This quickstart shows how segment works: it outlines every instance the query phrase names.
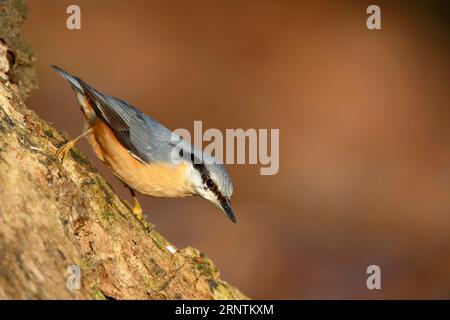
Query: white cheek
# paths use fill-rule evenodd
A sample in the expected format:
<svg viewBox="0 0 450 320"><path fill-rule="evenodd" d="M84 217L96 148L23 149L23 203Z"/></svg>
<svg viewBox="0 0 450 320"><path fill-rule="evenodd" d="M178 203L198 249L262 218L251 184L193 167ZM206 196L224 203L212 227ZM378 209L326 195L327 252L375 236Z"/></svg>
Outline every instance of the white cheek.
<svg viewBox="0 0 450 320"><path fill-rule="evenodd" d="M208 199L207 196L207 192L208 191L203 188L203 183L200 174L191 166L190 165L186 171L186 174L189 182L199 195L203 197Z"/></svg>
<svg viewBox="0 0 450 320"><path fill-rule="evenodd" d="M206 194L205 198L214 203L218 202L217 201L217 198L215 194L209 191L207 191Z"/></svg>
<svg viewBox="0 0 450 320"><path fill-rule="evenodd" d="M192 166L191 164L186 171L187 172L185 172L188 179L188 180L192 186L200 186L202 182L200 176Z"/></svg>
<svg viewBox="0 0 450 320"><path fill-rule="evenodd" d="M217 202L217 198L216 198L215 194L210 191L200 187L201 188L197 189L198 194L203 198L213 203L215 203Z"/></svg>

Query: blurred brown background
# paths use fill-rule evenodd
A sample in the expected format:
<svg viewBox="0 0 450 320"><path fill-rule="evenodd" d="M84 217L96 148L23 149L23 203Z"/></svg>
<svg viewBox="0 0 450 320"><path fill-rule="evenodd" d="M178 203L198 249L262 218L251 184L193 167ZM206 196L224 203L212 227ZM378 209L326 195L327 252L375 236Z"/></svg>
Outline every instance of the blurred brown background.
<svg viewBox="0 0 450 320"><path fill-rule="evenodd" d="M449 12L445 2L377 1L382 13L382 31L370 31L366 27L368 1L99 1L30 0L31 15L23 27L24 34L37 53L40 88L28 101L29 107L74 138L83 128L82 116L69 86L47 65L55 64L81 77L98 89L129 101L170 128L192 128L194 120L203 120L203 128L280 128L280 172L274 176L259 176L259 166L227 165L236 187L232 204L240 222L235 226L212 205L198 198L175 200L140 197L149 220L178 247L196 246L212 258L221 270L223 277L253 298L450 298L450 181ZM93 154L84 140L80 146L121 195L129 201L129 193ZM366 267L371 264L380 265L382 272L382 291L369 291L366 287ZM71 3L81 6L82 30L66 30L66 9Z"/></svg>

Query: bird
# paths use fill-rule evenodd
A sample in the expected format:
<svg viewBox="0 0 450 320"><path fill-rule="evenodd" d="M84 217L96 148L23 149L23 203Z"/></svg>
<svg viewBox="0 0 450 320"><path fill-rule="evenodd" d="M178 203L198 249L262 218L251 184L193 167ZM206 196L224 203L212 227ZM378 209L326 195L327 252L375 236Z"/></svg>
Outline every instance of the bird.
<svg viewBox="0 0 450 320"><path fill-rule="evenodd" d="M127 102L96 90L79 77L72 75L55 65L50 66L68 82L75 94L87 125L83 133L67 142L57 150L56 155L59 160L63 161L68 152L72 149L81 138L86 136L95 154L130 191L133 202L132 212L141 222L145 222L142 208L136 196L136 192L153 197L180 198L191 196L199 196L212 203L222 211L234 223L238 222L231 206L231 197L233 193L233 186L232 181L224 166L208 153L194 146L173 132L156 120L145 114Z"/></svg>

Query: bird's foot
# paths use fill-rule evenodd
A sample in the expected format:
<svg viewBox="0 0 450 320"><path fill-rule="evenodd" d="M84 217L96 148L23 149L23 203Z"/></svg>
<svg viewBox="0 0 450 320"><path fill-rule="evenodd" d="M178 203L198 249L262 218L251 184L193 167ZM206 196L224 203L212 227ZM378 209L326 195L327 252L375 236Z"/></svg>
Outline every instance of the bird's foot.
<svg viewBox="0 0 450 320"><path fill-rule="evenodd" d="M143 211L139 203L135 203L134 207L132 208L132 212L133 214L136 218L142 225L147 232L149 233L154 230L154 225L145 221L144 214L143 216Z"/></svg>
<svg viewBox="0 0 450 320"><path fill-rule="evenodd" d="M92 128L90 128L84 132L74 139L70 140L58 149L56 153L56 157L61 161L63 161L66 155L75 145L81 138L92 132Z"/></svg>
<svg viewBox="0 0 450 320"><path fill-rule="evenodd" d="M57 159L62 162L64 159L66 155L75 145L76 140L70 140L62 146L57 150L56 155Z"/></svg>

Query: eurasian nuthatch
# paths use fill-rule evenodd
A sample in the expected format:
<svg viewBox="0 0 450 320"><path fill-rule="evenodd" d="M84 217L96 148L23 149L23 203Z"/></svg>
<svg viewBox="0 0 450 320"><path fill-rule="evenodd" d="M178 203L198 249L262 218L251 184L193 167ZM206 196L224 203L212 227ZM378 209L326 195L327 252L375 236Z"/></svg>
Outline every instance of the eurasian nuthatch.
<svg viewBox="0 0 450 320"><path fill-rule="evenodd" d="M183 140L164 126L123 100L101 93L79 78L71 75L58 67L52 66L60 75L68 81L75 93L88 125L88 129L78 137L70 141L58 150L58 158L63 159L65 155L81 137L86 135L95 153L130 190L133 197L134 205L133 212L142 220L142 210L135 195L135 191L148 195L158 197L182 197L198 195L218 206L235 223L236 219L230 206L230 200L233 190L232 182L223 165L219 163L210 155L196 148ZM174 157L174 149L176 154L181 157Z"/></svg>

